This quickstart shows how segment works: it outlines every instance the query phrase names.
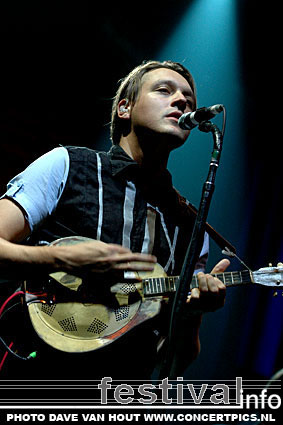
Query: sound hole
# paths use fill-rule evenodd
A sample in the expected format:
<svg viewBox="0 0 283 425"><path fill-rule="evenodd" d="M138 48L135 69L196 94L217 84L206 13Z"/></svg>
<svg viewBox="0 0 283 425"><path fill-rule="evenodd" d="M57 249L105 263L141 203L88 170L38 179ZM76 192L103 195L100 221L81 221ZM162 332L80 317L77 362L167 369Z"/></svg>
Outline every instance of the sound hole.
<svg viewBox="0 0 283 425"><path fill-rule="evenodd" d="M114 312L115 312L116 321L119 321L125 319L129 316L129 306L121 306L120 308L115 310Z"/></svg>
<svg viewBox="0 0 283 425"><path fill-rule="evenodd" d="M97 334L99 334L105 330L108 326L103 322L96 318L95 318L87 330L87 332L91 332Z"/></svg>
<svg viewBox="0 0 283 425"><path fill-rule="evenodd" d="M72 315L72 317L64 319L58 322L58 323L64 331L77 331L77 328L74 317Z"/></svg>
<svg viewBox="0 0 283 425"><path fill-rule="evenodd" d="M50 316L52 316L53 313L56 307L56 305L49 306L48 304L42 304L41 307L41 311Z"/></svg>

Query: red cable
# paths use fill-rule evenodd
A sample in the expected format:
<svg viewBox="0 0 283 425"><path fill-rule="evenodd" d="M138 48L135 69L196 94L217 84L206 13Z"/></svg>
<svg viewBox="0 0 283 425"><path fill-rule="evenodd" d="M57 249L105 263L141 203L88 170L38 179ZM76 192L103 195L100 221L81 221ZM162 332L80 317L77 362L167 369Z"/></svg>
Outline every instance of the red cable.
<svg viewBox="0 0 283 425"><path fill-rule="evenodd" d="M18 295L22 295L26 294L22 291L18 291L14 293L9 297L5 300L0 309L0 319L5 307L9 301L13 298ZM1 361L0 366L0 371L1 371L7 356L9 352L7 351L6 351ZM10 349L13 345L13 342L11 342L9 346Z"/></svg>
<svg viewBox="0 0 283 425"><path fill-rule="evenodd" d="M7 356L9 352L7 351L6 351L1 361L0 366L0 371L1 371ZM13 342L11 342L9 346L9 348L12 348L13 344Z"/></svg>
<svg viewBox="0 0 283 425"><path fill-rule="evenodd" d="M22 291L18 291L14 293L9 297L8 297L2 305L0 309L0 318L2 314L5 307L10 300L16 296L22 294L22 295L26 294Z"/></svg>

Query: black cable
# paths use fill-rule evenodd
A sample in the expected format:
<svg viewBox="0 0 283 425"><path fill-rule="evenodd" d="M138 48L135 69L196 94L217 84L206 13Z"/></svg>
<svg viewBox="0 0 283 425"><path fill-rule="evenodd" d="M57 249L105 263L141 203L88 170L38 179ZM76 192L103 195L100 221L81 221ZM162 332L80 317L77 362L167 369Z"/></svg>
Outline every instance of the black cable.
<svg viewBox="0 0 283 425"><path fill-rule="evenodd" d="M21 356L14 352L7 344L1 336L0 337L0 341L4 346L7 351L16 357L22 360L29 360L35 358L37 353L35 352L30 353L27 357ZM21 302L17 302L5 310L3 312L0 319L1 320L6 313L7 313L15 307L21 304Z"/></svg>
<svg viewBox="0 0 283 425"><path fill-rule="evenodd" d="M22 305L21 301L19 302L18 302L12 305L8 308L4 310L0 318L0 321L4 316L4 315L14 308L15 307L19 305Z"/></svg>
<svg viewBox="0 0 283 425"><path fill-rule="evenodd" d="M31 353L29 356L25 357L19 355L12 350L6 343L3 339L4 338L0 337L0 341L4 346L7 351L12 354L16 357L22 360L28 360L35 357L36 356L35 352Z"/></svg>

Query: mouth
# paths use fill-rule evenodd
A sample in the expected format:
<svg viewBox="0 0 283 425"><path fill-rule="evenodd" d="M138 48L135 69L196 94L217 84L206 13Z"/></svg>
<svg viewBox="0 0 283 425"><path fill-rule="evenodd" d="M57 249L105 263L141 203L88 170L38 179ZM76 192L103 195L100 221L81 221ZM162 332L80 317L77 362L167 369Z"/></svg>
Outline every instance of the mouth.
<svg viewBox="0 0 283 425"><path fill-rule="evenodd" d="M178 123L179 118L182 116L182 112L180 111L174 111L172 112L167 115L166 114L166 118L168 118Z"/></svg>

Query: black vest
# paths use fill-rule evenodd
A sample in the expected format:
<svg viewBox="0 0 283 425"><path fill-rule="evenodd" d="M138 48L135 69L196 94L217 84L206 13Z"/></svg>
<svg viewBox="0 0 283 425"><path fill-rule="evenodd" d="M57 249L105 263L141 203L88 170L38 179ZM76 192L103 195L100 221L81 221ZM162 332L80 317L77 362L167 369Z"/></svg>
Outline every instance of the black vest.
<svg viewBox="0 0 283 425"><path fill-rule="evenodd" d="M143 182L148 176L140 174L139 166L118 146L114 146L108 153L80 147L67 147L70 159L70 168L65 188L55 211L32 236L32 243L43 241L49 242L62 237L78 235L101 240L107 243L123 244L123 230L125 218L125 193L128 182L132 182L136 189L133 211L133 224L131 230L129 248L135 252L141 252L144 237L148 202L160 212L155 222L155 241L152 253L157 256L159 262L164 268L170 255L170 248L168 244L173 243L176 226L180 228L175 246L175 266L167 271L171 274L179 274L190 238L195 218L191 216L184 199L173 188L170 174L166 171L161 181L150 181L145 192Z"/></svg>

